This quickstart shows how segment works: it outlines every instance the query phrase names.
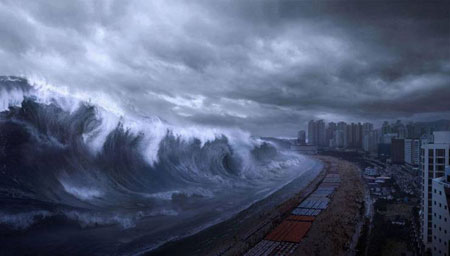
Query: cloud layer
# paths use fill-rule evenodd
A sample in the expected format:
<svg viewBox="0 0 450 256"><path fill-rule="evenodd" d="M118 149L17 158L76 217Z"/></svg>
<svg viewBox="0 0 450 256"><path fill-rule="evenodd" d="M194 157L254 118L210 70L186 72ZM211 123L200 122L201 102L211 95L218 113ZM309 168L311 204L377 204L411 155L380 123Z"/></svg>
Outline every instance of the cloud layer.
<svg viewBox="0 0 450 256"><path fill-rule="evenodd" d="M208 125L241 127L259 135L294 135L310 118L325 118L333 120L374 120L397 118L425 118L450 117L450 18L448 1L188 1L42 1L0 0L0 73L6 75L22 75L42 77L52 84L94 95L101 93L120 103L125 109L144 115L156 115L175 124L194 123Z"/></svg>

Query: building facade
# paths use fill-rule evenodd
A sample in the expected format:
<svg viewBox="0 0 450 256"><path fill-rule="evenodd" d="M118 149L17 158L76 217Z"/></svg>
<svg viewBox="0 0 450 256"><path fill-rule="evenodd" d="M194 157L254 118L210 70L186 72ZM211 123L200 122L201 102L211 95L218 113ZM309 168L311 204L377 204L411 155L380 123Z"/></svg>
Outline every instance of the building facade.
<svg viewBox="0 0 450 256"><path fill-rule="evenodd" d="M450 132L433 132L434 141L431 143L423 144L421 150L421 163L422 187L421 210L421 225L422 241L426 249L431 252L433 249L432 245L433 241L433 232L432 228L433 226L432 222L434 214L433 209L433 200L435 200L432 188L432 180L444 176L445 166L450 164L449 163Z"/></svg>
<svg viewBox="0 0 450 256"><path fill-rule="evenodd" d="M414 166L419 165L420 157L420 146L421 144L419 139L405 139L404 144L404 152L405 156L404 157L404 161L409 164Z"/></svg>
<svg viewBox="0 0 450 256"><path fill-rule="evenodd" d="M300 130L298 133L297 139L297 143L300 145L305 145L306 143L306 132L304 130Z"/></svg>
<svg viewBox="0 0 450 256"><path fill-rule="evenodd" d="M317 125L315 121L314 120L310 120L308 124L308 144L313 145L317 145L318 140L318 136Z"/></svg>
<svg viewBox="0 0 450 256"><path fill-rule="evenodd" d="M318 146L321 147L325 147L327 146L326 137L326 130L325 123L323 120L319 120L316 122L317 126L317 130L318 134L317 136Z"/></svg>
<svg viewBox="0 0 450 256"><path fill-rule="evenodd" d="M447 166L444 177L437 178L432 180L433 202L432 209L433 213L432 218L432 255L446 256L450 256L450 211L449 207L450 201L450 166Z"/></svg>
<svg viewBox="0 0 450 256"><path fill-rule="evenodd" d="M404 162L404 158L405 154L404 152L405 148L404 143L404 139L392 139L391 144L391 157L392 163L397 164L403 164Z"/></svg>

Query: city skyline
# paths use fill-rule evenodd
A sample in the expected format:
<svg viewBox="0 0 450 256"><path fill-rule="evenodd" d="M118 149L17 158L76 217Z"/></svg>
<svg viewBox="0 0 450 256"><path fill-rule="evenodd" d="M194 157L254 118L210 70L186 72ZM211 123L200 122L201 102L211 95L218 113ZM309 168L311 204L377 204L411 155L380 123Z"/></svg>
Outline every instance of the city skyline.
<svg viewBox="0 0 450 256"><path fill-rule="evenodd" d="M441 119L428 122L422 121L417 122L411 121L403 122L405 121L400 119L390 122L385 120L378 127L373 124L375 123L367 122L351 122L339 121L337 122L320 119L317 120L310 120L304 129L300 129L297 133L297 138L300 132L304 132L307 139L306 141L309 141L317 135L310 136L308 132L312 129L311 122L322 122L324 131L323 133L323 137L327 137L331 136L329 129L333 131L345 129L341 125L350 126L355 125L359 126L360 132L364 134L370 131L378 130L382 134L396 133L400 138L407 139L419 139L424 133L431 135L433 131L445 131L450 130L450 119ZM401 131L397 131L400 127ZM313 144L317 144L315 140Z"/></svg>

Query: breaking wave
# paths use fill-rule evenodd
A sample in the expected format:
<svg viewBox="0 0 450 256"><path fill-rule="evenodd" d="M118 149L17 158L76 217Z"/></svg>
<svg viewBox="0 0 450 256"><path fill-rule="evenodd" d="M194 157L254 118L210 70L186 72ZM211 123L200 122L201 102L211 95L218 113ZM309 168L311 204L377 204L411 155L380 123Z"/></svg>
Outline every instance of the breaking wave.
<svg viewBox="0 0 450 256"><path fill-rule="evenodd" d="M0 209L0 224L14 230L23 230L42 223L64 222L66 226L73 223L81 228L116 225L123 229L133 229L140 220L150 220L158 216L177 216L182 220L184 216L200 215L213 207L218 213L214 220L226 218L231 213L267 196L281 186L300 175L298 168L305 158L282 150L272 143L251 137L248 133L235 129L226 129L195 127L181 128L170 125L155 117L147 118L129 116L116 109L64 93L44 84L34 83L19 77L0 77L0 203L5 206ZM207 223L198 223L192 226L203 226Z"/></svg>

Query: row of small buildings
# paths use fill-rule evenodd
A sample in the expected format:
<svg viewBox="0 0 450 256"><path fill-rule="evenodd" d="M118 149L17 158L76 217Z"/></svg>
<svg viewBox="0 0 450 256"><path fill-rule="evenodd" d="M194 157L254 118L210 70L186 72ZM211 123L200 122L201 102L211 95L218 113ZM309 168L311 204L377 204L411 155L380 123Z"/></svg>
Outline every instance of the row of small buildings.
<svg viewBox="0 0 450 256"><path fill-rule="evenodd" d="M277 255L293 255L295 251L298 247L310 229L316 217L323 211L328 208L331 198L339 186L341 181L337 170L330 170L321 183L312 193L291 211L289 216L286 218L277 226L261 241L248 251L244 256Z"/></svg>

